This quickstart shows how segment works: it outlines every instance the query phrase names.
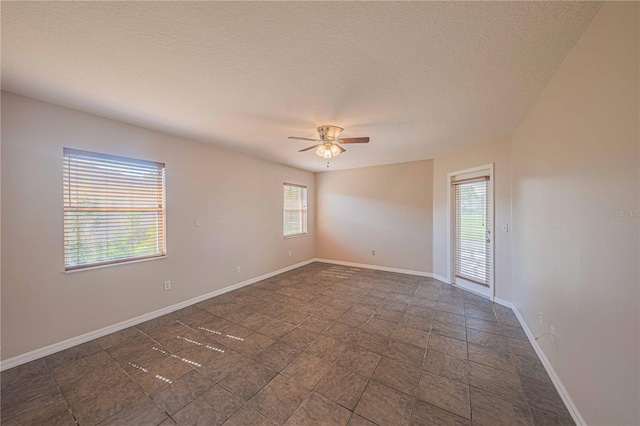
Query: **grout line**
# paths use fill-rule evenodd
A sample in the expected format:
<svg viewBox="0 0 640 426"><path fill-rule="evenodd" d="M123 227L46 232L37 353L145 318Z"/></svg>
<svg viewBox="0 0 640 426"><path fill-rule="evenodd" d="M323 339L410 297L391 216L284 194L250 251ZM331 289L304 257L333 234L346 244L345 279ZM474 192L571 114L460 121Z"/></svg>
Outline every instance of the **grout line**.
<svg viewBox="0 0 640 426"><path fill-rule="evenodd" d="M362 394L360 396L354 408L353 413L355 416L355 411L363 397L372 379L374 374L378 367L382 359L382 355L380 355L380 357L376 363L376 364L372 372L370 377L368 379ZM376 424L373 420L367 418L367 421L368 420L373 422ZM367 417L362 416L361 417L365 418Z"/></svg>
<svg viewBox="0 0 640 426"><path fill-rule="evenodd" d="M106 354L123 372L128 378L132 382L141 389L145 396L148 398L156 405L166 414L171 418L170 414L152 398L150 394L148 394L147 390L142 387L137 381L133 379L132 375L128 372L108 353L106 349L102 348L102 349ZM103 422L116 415L123 411L124 407L123 409L115 413L111 416L100 421ZM147 335L144 333L136 327L136 330L140 331L142 334Z"/></svg>
<svg viewBox="0 0 640 426"><path fill-rule="evenodd" d="M42 361L46 368L50 377L57 389L60 395L64 401L67 408L69 412L73 418L76 424L80 424L79 423L70 403L64 395L61 390L61 386L60 385L53 375L50 367L43 356ZM42 396L40 394L38 397Z"/></svg>
<svg viewBox="0 0 640 426"><path fill-rule="evenodd" d="M395 290L404 282L401 278L397 283L396 287L388 291L379 290L382 288L378 285L366 286L360 288L363 290L367 290L371 291L375 290L384 292L384 296L371 296L380 299L379 305L369 305L375 308L374 312L370 314L366 321L361 326L357 325L347 324L340 322L340 318L346 314L354 305L355 301L360 293L361 292L354 292L347 297L343 297L339 295L339 292L331 290L337 287L341 288L345 288L337 278L329 281L323 281L322 286L314 296L306 300L300 299L302 303L307 303L312 300L324 297L331 299L341 299L349 302L350 307L343 311L339 318L324 318L317 314L317 312L326 307L332 308L334 307L325 302L320 308L316 309L312 312L299 311L310 316L302 322L294 326L294 327L290 332L297 329L308 331L300 326L311 317L318 317L332 322L332 326L336 324L342 324L357 329L359 332L364 331L364 327L369 324L380 310L385 308L382 307L386 301L391 301L400 303L404 303L406 302L401 302L392 297L395 295L402 295L413 298L418 296L416 294L423 284L427 282L428 278L422 278L411 295L403 293L396 293ZM380 354L378 359L373 369L371 374L367 379L364 389L357 402L352 410L338 403L337 404L352 412L350 418L351 420L355 415L359 415L354 411L359 405L366 390L371 382L376 371L380 364L385 352L390 346L396 331L399 325L402 324L402 319L398 322L392 322L395 324L394 333L389 337L382 335L385 339L389 338L389 342L382 354ZM280 341L279 338L272 338L268 336L271 339L275 341L261 350L255 355L250 357L244 353L237 352L242 356L266 368L275 373L274 377L257 390L254 396L260 392L274 380L279 375L286 378L287 377L280 373L287 367L285 366L280 372L276 371L254 360L255 356L265 350L273 344ZM125 375L139 387L140 387L145 395L149 398L170 418L175 421L172 415L162 408L147 392L137 381L132 378L133 376L122 367L102 346L98 344L103 352L105 352L109 359L117 365L119 369L123 371ZM262 312L270 306L288 298L289 299L293 298L298 300L298 297L285 295L277 292L279 290L285 288L296 288L298 282L293 281L293 283L284 286L280 286L276 289L264 289L260 287L255 287L264 291L268 291L277 294L282 295L284 298L277 302L270 302L266 308L255 312ZM418 390L421 381L426 372L422 367L424 364L429 349L428 348L433 332L433 325L429 328L429 332L427 337L427 341L424 347L424 352L422 357L422 361L419 367L420 376L418 380ZM209 336L200 332L188 324L181 321L185 318L171 318L167 324L160 327L160 329L166 328L175 322L198 334L202 334L205 338L209 339ZM228 322L233 325L238 325L244 327L240 322L244 321L247 317L253 315L244 316L241 318L237 318L233 321L229 320L222 316L213 314L205 309L196 306L196 308L208 313L216 318L220 318ZM176 380L182 377L195 369L198 374L208 378L214 383L214 386L218 385L235 395L232 391L226 388L222 384L211 379L205 374L193 366L189 365L189 370L184 374L179 376ZM429 318L432 325L435 320L436 312L441 312L448 313L437 308L437 304L442 303L438 300L443 297L442 293L439 291L437 300L433 302L436 303L436 308L428 308L420 307L424 309L431 309L432 312ZM502 314L498 315L496 308L496 303L488 302L490 303L491 311L496 320L499 327L502 325L509 325L508 321L501 321L500 318ZM417 397L417 389L414 396L389 386L393 390L399 392L412 398L413 402L410 412L410 419L413 416L417 400L423 401ZM135 325L135 330L159 346L164 347L162 343L155 339ZM51 378L54 382L60 394L62 395L60 386L53 376L50 367L43 357L41 357ZM469 359L469 343L465 338L466 352L467 377L469 377L469 367L472 363ZM251 398L231 414L227 419L234 415L239 410L246 405L260 412L268 418L271 418L266 413L262 413L258 408L251 405L248 403ZM463 317L465 321L464 327L466 335L467 330L467 326L466 322L467 318L466 313L466 306L464 302L464 296L468 293L463 291L463 302L462 306L463 310ZM70 406L69 401L63 396L68 408L76 423L78 423L77 419ZM319 383L323 380L320 378L310 391L309 396L312 392L316 392ZM529 399L526 398L528 411L533 419L532 407L529 403ZM493 335L499 336L502 338L508 337L503 334L498 334L487 332L483 330L477 330L479 331ZM329 327L320 333L315 333L319 336L325 336L329 338L334 338L325 334ZM472 385L470 383L463 383L470 389L480 389ZM125 409L124 409L117 412L105 419L100 421L104 421L117 415ZM253 334L257 333L263 335L252 328L245 327ZM335 361L331 362L327 361L323 358L322 359L333 367L337 365ZM300 403L292 415L300 409L300 406L310 397L308 396L301 404ZM470 416L473 420L473 411L471 408L471 399L469 399L470 409ZM428 372L431 374L435 374L440 377L444 377L450 380L458 381L439 374ZM245 307L252 302L238 304L240 308ZM179 411L191 404L196 399L194 399L178 410ZM441 407L437 407L441 409L457 416L459 415ZM389 272L384 272L380 274L383 278L391 273ZM310 345L307 345L307 347L299 352L309 353L306 351ZM236 301L233 298L225 303L232 303ZM287 366L294 362L299 357L295 357ZM370 292L363 292L362 295L370 295ZM503 371L494 367L486 366L499 371ZM403 317L406 315L406 308L402 313ZM364 348L360 348L369 352L376 353ZM292 310L297 311L297 307L289 309ZM347 344L340 340L336 339L342 344ZM445 284L440 284L440 288L442 289ZM213 297L203 300L204 301L213 299ZM495 395L492 391L485 391ZM334 308L337 310L342 310L342 308ZM372 283L378 283L378 281L372 281ZM412 286L415 284L406 282ZM170 353L174 354L174 352L166 350ZM520 382L520 376L518 373L518 378ZM242 295L244 293L238 293L238 295ZM519 321L516 314L514 311L514 314ZM165 342L169 341L171 338L164 341ZM512 358L512 353L508 355ZM171 315L172 313L164 314L167 315ZM157 330L153 330L151 333L155 332ZM115 385L108 387L110 388L117 385ZM306 277L312 279L314 277ZM156 319L152 319L149 321L153 321ZM176 353L180 353L183 349ZM388 386L381 382L384 386ZM323 285L326 282L327 286ZM348 277L350 278L356 280L352 277ZM243 400L245 398L239 397ZM431 403L424 401L428 404ZM377 335L379 333L373 333ZM362 278L367 278L366 276ZM449 296L449 294L444 296ZM434 350L436 352L440 351ZM353 373L358 375L358 373ZM540 361L539 356L538 359Z"/></svg>
<svg viewBox="0 0 640 426"><path fill-rule="evenodd" d="M95 330L43 347L0 361L0 370L6 370L78 345L148 321L174 312L184 308L212 298L252 284L272 278L310 264L316 263L316 259L309 259L272 272L227 286L206 294L202 295L132 318Z"/></svg>

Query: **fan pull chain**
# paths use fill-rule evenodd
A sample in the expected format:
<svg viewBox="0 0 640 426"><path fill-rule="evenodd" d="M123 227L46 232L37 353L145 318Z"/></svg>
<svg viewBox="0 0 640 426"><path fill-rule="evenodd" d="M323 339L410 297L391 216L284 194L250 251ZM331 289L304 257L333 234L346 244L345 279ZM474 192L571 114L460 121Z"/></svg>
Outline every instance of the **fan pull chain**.
<svg viewBox="0 0 640 426"><path fill-rule="evenodd" d="M329 161L327 161L327 168L329 168Z"/></svg>

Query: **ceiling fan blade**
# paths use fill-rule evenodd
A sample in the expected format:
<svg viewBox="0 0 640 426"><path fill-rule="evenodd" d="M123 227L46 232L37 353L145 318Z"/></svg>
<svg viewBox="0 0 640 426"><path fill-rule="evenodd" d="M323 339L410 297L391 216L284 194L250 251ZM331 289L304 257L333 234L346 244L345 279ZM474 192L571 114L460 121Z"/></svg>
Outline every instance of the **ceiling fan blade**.
<svg viewBox="0 0 640 426"><path fill-rule="evenodd" d="M287 138L289 139L304 140L309 141L318 142L321 140L308 138L298 137L293 137L291 136Z"/></svg>
<svg viewBox="0 0 640 426"><path fill-rule="evenodd" d="M319 144L315 145L308 147L304 149L299 150L298 152L304 152L312 149L317 147L322 144Z"/></svg>
<svg viewBox="0 0 640 426"><path fill-rule="evenodd" d="M334 145L336 146L340 149L340 153L344 152L347 150L342 147L336 144Z"/></svg>
<svg viewBox="0 0 640 426"><path fill-rule="evenodd" d="M354 143L368 143L370 139L368 138L370 137L360 137L356 138L347 138L339 139L338 142L343 144Z"/></svg>

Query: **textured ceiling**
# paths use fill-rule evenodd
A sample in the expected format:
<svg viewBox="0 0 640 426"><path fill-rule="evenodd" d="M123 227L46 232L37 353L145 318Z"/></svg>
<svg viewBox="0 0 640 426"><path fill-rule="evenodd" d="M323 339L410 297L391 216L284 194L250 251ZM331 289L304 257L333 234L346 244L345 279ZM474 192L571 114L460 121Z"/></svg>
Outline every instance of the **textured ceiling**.
<svg viewBox="0 0 640 426"><path fill-rule="evenodd" d="M432 158L448 151L509 133L522 118L597 11L601 3L587 2L250 2L2 2L2 87L6 90L99 115L222 146L313 171L326 170L326 162L311 152L297 153L307 142L287 140L287 136L316 137L315 127L332 123L345 128L344 137L371 136L371 144L345 146L349 151L331 161L331 170Z"/></svg>

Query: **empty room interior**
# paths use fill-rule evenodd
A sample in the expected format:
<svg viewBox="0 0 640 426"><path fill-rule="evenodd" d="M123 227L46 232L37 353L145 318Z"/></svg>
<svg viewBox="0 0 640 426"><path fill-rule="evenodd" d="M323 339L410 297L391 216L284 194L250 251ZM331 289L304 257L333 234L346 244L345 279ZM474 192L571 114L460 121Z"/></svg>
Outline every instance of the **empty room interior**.
<svg viewBox="0 0 640 426"><path fill-rule="evenodd" d="M0 420L3 425L640 425L640 4L629 2L1 2L1 295Z"/></svg>

